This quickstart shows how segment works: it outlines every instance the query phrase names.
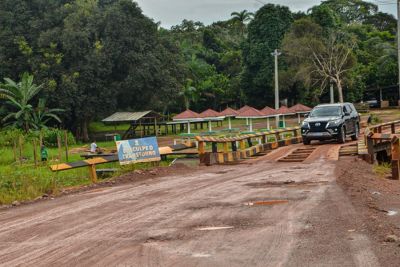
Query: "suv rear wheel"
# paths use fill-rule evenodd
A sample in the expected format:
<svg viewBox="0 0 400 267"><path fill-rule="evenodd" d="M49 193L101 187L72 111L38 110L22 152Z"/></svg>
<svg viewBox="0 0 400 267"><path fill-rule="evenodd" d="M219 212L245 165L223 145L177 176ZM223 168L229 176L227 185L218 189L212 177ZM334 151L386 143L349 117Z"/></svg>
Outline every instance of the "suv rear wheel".
<svg viewBox="0 0 400 267"><path fill-rule="evenodd" d="M340 132L338 136L338 143L344 144L346 141L346 132L344 127L342 126L340 130Z"/></svg>
<svg viewBox="0 0 400 267"><path fill-rule="evenodd" d="M355 128L355 132L351 137L353 141L354 141L358 140L359 136L359 127L358 123L356 123Z"/></svg>

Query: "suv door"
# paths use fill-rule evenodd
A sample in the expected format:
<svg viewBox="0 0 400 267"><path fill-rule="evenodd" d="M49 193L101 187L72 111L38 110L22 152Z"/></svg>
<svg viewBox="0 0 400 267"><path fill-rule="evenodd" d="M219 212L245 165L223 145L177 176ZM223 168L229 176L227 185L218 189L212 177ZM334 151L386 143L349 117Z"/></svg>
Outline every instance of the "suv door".
<svg viewBox="0 0 400 267"><path fill-rule="evenodd" d="M348 105L343 105L343 112L344 120L344 124L346 128L346 134L353 133L354 131L354 123L351 117L351 110Z"/></svg>
<svg viewBox="0 0 400 267"><path fill-rule="evenodd" d="M354 131L354 133L356 129L356 125L359 124L360 118L360 116L356 109L352 103L350 103L348 104L350 109L351 109L351 116L353 123Z"/></svg>

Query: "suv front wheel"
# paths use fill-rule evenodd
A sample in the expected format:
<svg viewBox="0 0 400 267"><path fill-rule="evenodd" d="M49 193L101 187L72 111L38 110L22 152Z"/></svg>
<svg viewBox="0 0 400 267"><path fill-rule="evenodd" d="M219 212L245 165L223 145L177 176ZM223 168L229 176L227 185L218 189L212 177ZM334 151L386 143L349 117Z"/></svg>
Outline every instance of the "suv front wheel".
<svg viewBox="0 0 400 267"><path fill-rule="evenodd" d="M346 141L346 132L344 127L343 126L340 128L340 132L338 136L338 143L344 144Z"/></svg>
<svg viewBox="0 0 400 267"><path fill-rule="evenodd" d="M303 144L306 145L310 145L311 141L309 139L303 138Z"/></svg>

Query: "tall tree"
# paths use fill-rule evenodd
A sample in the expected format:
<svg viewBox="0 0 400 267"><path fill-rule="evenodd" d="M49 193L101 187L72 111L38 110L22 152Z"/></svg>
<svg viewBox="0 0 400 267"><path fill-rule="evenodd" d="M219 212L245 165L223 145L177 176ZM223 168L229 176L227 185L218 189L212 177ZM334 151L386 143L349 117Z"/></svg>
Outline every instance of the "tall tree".
<svg viewBox="0 0 400 267"><path fill-rule="evenodd" d="M279 49L284 36L289 29L292 22L292 14L287 7L268 4L256 12L254 20L251 21L248 27L248 37L243 46L244 72L242 78L242 87L250 103L260 107L268 103L273 103L273 70L274 63L271 54L275 49Z"/></svg>
<svg viewBox="0 0 400 267"><path fill-rule="evenodd" d="M337 88L340 102L344 102L343 90L343 86L346 75L355 64L355 58L352 54L356 44L355 38L348 33L337 31L331 31L328 36L324 37L321 27L308 19L302 19L294 23L291 30L284 39L284 50L289 56L295 58L293 62L298 62L298 72L302 73L305 80L311 82L318 82L322 91L331 82L335 83Z"/></svg>
<svg viewBox="0 0 400 267"><path fill-rule="evenodd" d="M254 15L255 14L246 10L244 10L240 12L232 12L231 15L232 19L231 19L234 24L238 25L238 26L240 29L242 35L244 35L246 30L247 24L249 22L253 19Z"/></svg>

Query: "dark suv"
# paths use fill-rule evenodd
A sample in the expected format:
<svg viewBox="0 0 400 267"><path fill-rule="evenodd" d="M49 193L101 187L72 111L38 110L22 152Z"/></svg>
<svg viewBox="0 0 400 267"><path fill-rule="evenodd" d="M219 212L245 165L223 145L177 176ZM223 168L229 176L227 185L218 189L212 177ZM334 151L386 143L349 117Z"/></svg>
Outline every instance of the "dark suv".
<svg viewBox="0 0 400 267"><path fill-rule="evenodd" d="M360 117L353 104L349 103L341 103L337 104L329 104L319 105L315 107L301 125L301 131L304 145L309 145L312 140L324 140L335 139L340 143L345 143L347 136L351 136L352 140L357 140L359 136L360 126Z"/></svg>

